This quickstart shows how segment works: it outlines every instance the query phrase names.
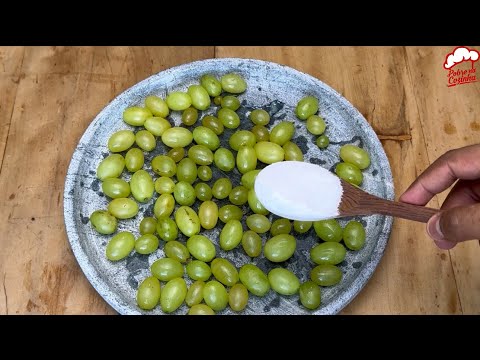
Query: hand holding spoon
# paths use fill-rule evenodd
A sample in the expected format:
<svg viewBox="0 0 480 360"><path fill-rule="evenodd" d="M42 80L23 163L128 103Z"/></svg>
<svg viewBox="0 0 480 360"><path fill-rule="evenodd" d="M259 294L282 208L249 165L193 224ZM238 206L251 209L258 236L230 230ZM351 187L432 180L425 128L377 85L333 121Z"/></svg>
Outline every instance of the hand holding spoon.
<svg viewBox="0 0 480 360"><path fill-rule="evenodd" d="M309 163L293 161L283 161L266 166L257 176L255 182L255 192L259 201L266 209L275 214L291 220L308 221L315 221L348 216L377 214L388 215L426 223L439 210L425 207L387 200L370 194L348 183L320 166Z"/></svg>

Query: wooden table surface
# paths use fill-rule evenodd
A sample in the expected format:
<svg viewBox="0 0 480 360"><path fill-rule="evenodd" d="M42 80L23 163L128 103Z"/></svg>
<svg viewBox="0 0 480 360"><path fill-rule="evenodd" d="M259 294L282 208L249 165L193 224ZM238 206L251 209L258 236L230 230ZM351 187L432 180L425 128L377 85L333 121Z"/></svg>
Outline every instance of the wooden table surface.
<svg viewBox="0 0 480 360"><path fill-rule="evenodd" d="M447 88L447 72L442 66L445 57L453 48L443 47L169 47L5 47L0 50L0 314L115 314L114 310L99 296L84 276L69 247L63 221L63 187L68 164L77 143L90 122L105 105L124 90L147 77L172 66L197 60L218 57L243 57L267 60L287 65L317 77L345 96L367 119L381 140L392 167L397 198L420 173L439 156L450 149L480 142L480 82ZM424 224L395 220L390 240L383 259L366 287L341 313L350 314L480 314L480 248L478 240L464 243L449 251L438 250L427 236ZM429 205L437 208L445 198L445 193L435 197Z"/></svg>

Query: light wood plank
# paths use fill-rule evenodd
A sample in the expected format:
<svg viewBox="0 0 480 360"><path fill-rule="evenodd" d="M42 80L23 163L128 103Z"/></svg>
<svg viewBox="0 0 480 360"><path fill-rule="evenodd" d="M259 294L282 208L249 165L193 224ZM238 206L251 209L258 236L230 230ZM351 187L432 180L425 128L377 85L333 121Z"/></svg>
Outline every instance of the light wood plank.
<svg viewBox="0 0 480 360"><path fill-rule="evenodd" d="M1 69L0 76L0 94L3 94L0 98L0 174L2 167L3 159L11 121L11 117L16 96L17 86L20 80L20 69L22 66L24 55L23 47L0 47L0 65Z"/></svg>
<svg viewBox="0 0 480 360"><path fill-rule="evenodd" d="M407 67L405 49L397 47L354 48L318 47L281 47L248 48L218 47L216 53L220 57L238 57L263 59L287 65L312 75L327 83L345 96L367 119L381 138L394 140L383 140L385 150L389 158L394 176L397 197L430 162L426 154L425 135L418 118L419 110L413 91ZM452 267L448 257L436 248L425 233L424 225L396 219L387 249L380 265L366 287L349 306L344 309L343 314L415 314L460 313L461 309Z"/></svg>
<svg viewBox="0 0 480 360"><path fill-rule="evenodd" d="M414 92L419 104L419 118L426 137L427 152L431 163L448 150L478 143L480 142L480 82L447 87L447 77L448 71L442 67L446 54L452 52L452 47L419 48L407 48L408 69L411 75ZM471 241L457 245L454 249L449 251L455 273L456 282L463 312L467 314L480 314L480 247L478 241ZM456 65L455 69L467 69L472 68L470 62ZM448 190L437 196L440 204L445 200ZM477 79L480 69L480 65L477 61Z"/></svg>
<svg viewBox="0 0 480 360"><path fill-rule="evenodd" d="M111 48L36 47L25 49L25 57L12 116L11 125L0 182L0 284L0 314L32 313L45 314L110 314L115 313L93 289L81 271L69 247L63 224L63 189L66 171L73 151L81 135L98 112L121 91L148 76L180 63L213 57L214 48Z"/></svg>

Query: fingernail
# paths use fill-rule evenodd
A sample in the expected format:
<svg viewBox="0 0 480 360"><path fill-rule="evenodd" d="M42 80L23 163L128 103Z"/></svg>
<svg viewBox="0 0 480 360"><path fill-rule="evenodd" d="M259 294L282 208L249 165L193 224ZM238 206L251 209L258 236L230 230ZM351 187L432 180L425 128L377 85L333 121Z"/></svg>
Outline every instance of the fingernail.
<svg viewBox="0 0 480 360"><path fill-rule="evenodd" d="M441 230L440 225L439 218L440 220L440 214L437 214L430 218L427 224L427 232L432 239L433 239L437 246L441 249L447 250L453 248L456 244L446 240L445 240L444 236Z"/></svg>

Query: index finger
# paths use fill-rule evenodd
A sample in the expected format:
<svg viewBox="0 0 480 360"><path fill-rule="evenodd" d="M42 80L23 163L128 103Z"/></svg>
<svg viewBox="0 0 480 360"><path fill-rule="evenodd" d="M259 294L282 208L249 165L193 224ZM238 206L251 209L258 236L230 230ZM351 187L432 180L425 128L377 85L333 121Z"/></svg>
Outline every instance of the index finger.
<svg viewBox="0 0 480 360"><path fill-rule="evenodd" d="M452 185L457 179L472 180L480 178L480 144L477 144L449 151L441 156L428 167L410 186L399 199L400 201L419 205L425 205L434 195L443 191Z"/></svg>

